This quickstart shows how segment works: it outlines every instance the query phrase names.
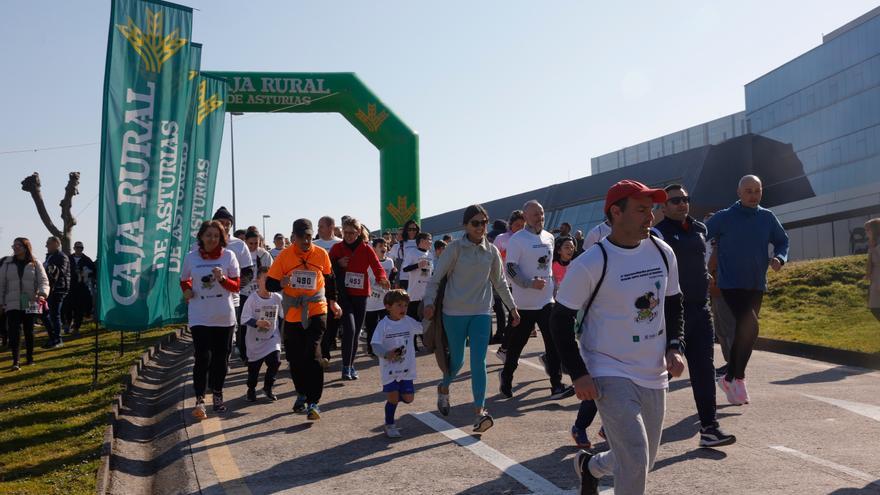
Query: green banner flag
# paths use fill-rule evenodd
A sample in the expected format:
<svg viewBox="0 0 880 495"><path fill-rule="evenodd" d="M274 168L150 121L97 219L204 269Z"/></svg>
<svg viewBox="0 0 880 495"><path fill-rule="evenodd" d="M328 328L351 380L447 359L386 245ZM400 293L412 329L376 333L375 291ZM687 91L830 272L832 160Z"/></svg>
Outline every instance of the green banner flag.
<svg viewBox="0 0 880 495"><path fill-rule="evenodd" d="M114 0L112 4L105 75L102 132L100 193L98 318L106 326L113 329L140 330L159 326L174 320L174 309L168 306L168 285L171 238L178 198L182 146L192 94L191 67L191 9L156 0Z"/></svg>
<svg viewBox="0 0 880 495"><path fill-rule="evenodd" d="M186 128L183 134L184 138L181 143L181 154L180 165L178 169L178 183L177 204L175 210L169 250L168 274L166 278L166 303L168 308L172 308L171 312L166 321L181 322L186 321L187 314L185 301L181 297L182 293L179 284L179 280L183 259L188 251L190 243L190 226L186 212L188 198L192 196L192 183L187 180L192 156L189 152L194 138L194 133L196 105L195 106L197 84L192 84L191 104L188 109ZM200 69L202 44L192 42L190 46L190 67L187 78L194 83L198 77Z"/></svg>

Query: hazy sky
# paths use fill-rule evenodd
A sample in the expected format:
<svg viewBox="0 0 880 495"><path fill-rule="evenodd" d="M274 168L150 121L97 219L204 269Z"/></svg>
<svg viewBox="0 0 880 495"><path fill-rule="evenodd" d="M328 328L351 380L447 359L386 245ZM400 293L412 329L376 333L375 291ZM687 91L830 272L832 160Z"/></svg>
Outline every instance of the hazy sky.
<svg viewBox="0 0 880 495"><path fill-rule="evenodd" d="M194 8L193 41L204 43L202 65L204 70L353 71L420 136L422 217L590 174L589 158L744 109L743 85L821 43L820 37L875 7L877 0L819 1L660 2L520 1L245 2L203 0L185 2ZM0 254L10 253L12 237L29 236L42 256L46 231L20 181L34 170L40 172L49 211L60 228L60 202L69 170L83 173L73 210L79 216L74 238L85 241L87 254L95 255L98 214L98 183L102 93L110 1L20 1L0 0L4 14L0 19L0 86L3 104L0 123ZM373 228L379 227L378 152L338 114L249 114L235 119L237 224L262 226L262 214L270 215L267 231L289 234L293 218L351 214ZM227 119L215 205L231 206L229 127ZM76 148L20 153L10 151L81 144Z"/></svg>

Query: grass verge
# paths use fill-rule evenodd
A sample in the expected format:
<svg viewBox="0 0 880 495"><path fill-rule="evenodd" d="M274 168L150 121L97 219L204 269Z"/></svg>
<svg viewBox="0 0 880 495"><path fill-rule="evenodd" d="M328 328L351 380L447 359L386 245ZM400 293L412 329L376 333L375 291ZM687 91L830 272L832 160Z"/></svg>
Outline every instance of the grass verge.
<svg viewBox="0 0 880 495"><path fill-rule="evenodd" d="M172 331L172 327L142 332L138 341L133 333L126 333L125 355L119 356L120 333L102 329L99 334L99 372L96 387L92 386L94 359L94 327L90 326L79 338L67 340L62 348L47 350L39 348L45 341L45 333L39 330L35 345L35 365L22 367L18 372L11 371L11 353L5 348L0 359L0 494L94 494L104 432L108 424L108 412L115 396L123 390L122 379L144 350Z"/></svg>
<svg viewBox="0 0 880 495"><path fill-rule="evenodd" d="M880 324L867 308L868 283L864 280L865 266L865 255L788 263L779 273L770 272L768 279L769 292L765 298L761 314L761 336L774 339L797 342L868 353L880 353Z"/></svg>

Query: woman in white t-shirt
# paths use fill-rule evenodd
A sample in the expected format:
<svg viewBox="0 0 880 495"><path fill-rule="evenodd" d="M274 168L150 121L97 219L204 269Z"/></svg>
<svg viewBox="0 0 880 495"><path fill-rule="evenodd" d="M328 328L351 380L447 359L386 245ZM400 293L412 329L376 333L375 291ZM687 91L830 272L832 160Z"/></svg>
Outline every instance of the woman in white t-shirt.
<svg viewBox="0 0 880 495"><path fill-rule="evenodd" d="M240 268L236 257L231 251L224 249L227 242L222 225L216 219L202 223L197 236L199 247L184 258L180 282L184 297L188 304L188 323L192 334L195 359L193 374L196 402L193 416L201 420L207 417L204 402L206 389L209 385L213 394L213 411L222 413L228 409L223 402L223 390L227 369L227 359L236 318L232 294L239 291Z"/></svg>

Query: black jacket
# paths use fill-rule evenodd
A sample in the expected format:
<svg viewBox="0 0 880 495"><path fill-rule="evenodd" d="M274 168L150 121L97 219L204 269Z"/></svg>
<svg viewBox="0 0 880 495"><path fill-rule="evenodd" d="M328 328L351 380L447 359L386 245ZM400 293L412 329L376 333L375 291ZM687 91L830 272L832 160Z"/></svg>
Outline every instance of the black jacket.
<svg viewBox="0 0 880 495"><path fill-rule="evenodd" d="M704 224L689 216L685 220L690 226L686 231L681 223L668 218L658 223L655 227L662 235L665 242L671 246L676 256L679 274L679 283L684 302L697 303L705 302L708 298L709 277L706 262L707 243L706 239L707 229Z"/></svg>
<svg viewBox="0 0 880 495"><path fill-rule="evenodd" d="M70 261L67 255L60 251L55 253L47 256L45 265L47 276L49 280L51 292L64 293L69 292L71 281Z"/></svg>

